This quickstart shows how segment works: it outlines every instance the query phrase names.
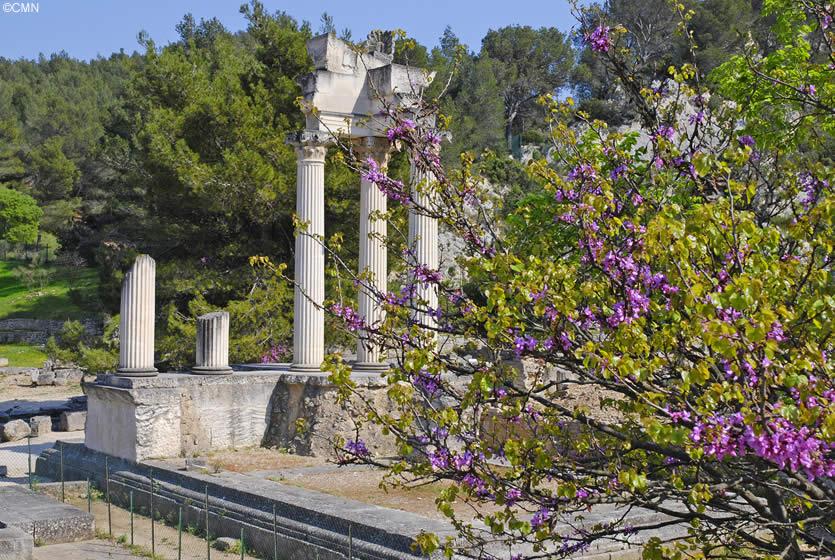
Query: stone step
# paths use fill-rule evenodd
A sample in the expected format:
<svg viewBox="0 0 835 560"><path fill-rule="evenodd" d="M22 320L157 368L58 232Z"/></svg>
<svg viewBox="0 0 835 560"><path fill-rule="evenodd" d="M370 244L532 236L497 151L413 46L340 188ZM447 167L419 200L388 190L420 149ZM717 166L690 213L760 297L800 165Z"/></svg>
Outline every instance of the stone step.
<svg viewBox="0 0 835 560"><path fill-rule="evenodd" d="M71 505L60 502L48 496L34 492L22 486L16 485L0 486L0 523L4 528L11 527L18 529L29 535L39 544L56 544L90 539L95 536L95 521L93 516Z"/></svg>

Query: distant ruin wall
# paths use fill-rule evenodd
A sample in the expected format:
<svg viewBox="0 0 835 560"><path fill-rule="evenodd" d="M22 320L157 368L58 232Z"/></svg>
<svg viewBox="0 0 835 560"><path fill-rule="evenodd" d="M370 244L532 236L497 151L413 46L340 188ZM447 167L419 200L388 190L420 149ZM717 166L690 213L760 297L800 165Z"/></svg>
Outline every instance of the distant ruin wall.
<svg viewBox="0 0 835 560"><path fill-rule="evenodd" d="M50 337L59 334L65 322L61 320L48 320L17 318L0 320L0 343L12 343L45 344ZM103 332L101 322L94 319L84 319L80 321L90 335L99 335Z"/></svg>

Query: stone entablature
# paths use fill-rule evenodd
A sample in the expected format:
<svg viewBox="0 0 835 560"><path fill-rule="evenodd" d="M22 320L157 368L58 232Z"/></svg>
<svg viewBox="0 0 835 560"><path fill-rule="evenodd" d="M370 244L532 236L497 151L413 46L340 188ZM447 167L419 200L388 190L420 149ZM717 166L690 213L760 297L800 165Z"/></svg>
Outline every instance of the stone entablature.
<svg viewBox="0 0 835 560"><path fill-rule="evenodd" d="M435 74L422 69L393 63L393 34L389 32L372 32L364 47L355 47L339 39L333 33L317 36L307 42L307 49L313 61L314 71L301 79L302 93L307 104L315 109L315 113L308 113L306 121L306 130L323 133L347 135L353 138L374 137L385 137L386 120L376 117L382 108L381 100L401 105L411 103L431 81Z"/></svg>

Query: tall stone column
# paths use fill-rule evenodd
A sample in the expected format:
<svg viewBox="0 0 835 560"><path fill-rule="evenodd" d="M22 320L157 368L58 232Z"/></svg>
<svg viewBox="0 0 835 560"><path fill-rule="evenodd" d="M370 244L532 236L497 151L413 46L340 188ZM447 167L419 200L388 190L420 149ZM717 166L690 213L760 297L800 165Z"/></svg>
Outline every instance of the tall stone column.
<svg viewBox="0 0 835 560"><path fill-rule="evenodd" d="M385 293L387 289L387 248L385 239L387 234L387 220L379 215L387 212L387 197L373 182L361 178L360 191L359 257L359 272L363 279L358 296L358 313L370 327L378 325L384 320L384 310L375 292ZM382 355L381 349L370 342L366 333L360 332L357 347L357 360L353 367L359 370L384 370L389 366L381 361ZM363 159L371 157L383 168L387 165L390 143L384 138L367 137L362 139L358 147Z"/></svg>
<svg viewBox="0 0 835 560"><path fill-rule="evenodd" d="M324 327L325 253L323 244L324 230L324 164L327 148L322 142L304 141L296 145L297 163L297 189L296 212L301 230L295 234L295 272L293 361L291 369L298 371L318 372L324 357Z"/></svg>
<svg viewBox="0 0 835 560"><path fill-rule="evenodd" d="M229 346L229 332L230 320L228 311L208 313L197 318L196 364L192 371L196 374L231 374L233 369L228 365Z"/></svg>
<svg viewBox="0 0 835 560"><path fill-rule="evenodd" d="M122 285L119 334L120 344L120 352L118 374L125 376L149 377L157 375L157 371L154 367L155 282L155 262L150 256L142 254L138 257L125 277Z"/></svg>
<svg viewBox="0 0 835 560"><path fill-rule="evenodd" d="M438 219L426 215L422 210L410 207L408 217L408 238L409 246L414 253L415 264L421 264L432 270L437 270L439 265L438 230ZM416 206L426 209L433 209L433 195L427 191L427 187L432 178L431 174L419 168L412 162L411 173L412 196ZM433 284L417 283L414 304L420 308L436 309L438 305L438 297L437 286ZM428 313L422 311L415 313L415 319L424 325L435 326L436 320Z"/></svg>

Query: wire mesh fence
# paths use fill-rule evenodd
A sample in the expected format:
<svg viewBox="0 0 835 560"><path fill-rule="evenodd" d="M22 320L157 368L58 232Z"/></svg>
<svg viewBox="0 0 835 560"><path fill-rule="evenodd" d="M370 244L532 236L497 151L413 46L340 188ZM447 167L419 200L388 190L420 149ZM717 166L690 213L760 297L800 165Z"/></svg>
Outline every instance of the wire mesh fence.
<svg viewBox="0 0 835 560"><path fill-rule="evenodd" d="M233 503L211 496L209 483L199 492L159 479L153 467L134 464L130 472L115 468L106 457L102 469L86 469L75 463L64 462L64 443L56 442L54 448L58 456L51 458L56 467L49 479L36 474L35 465L40 449L29 438L21 441L13 455L0 456L0 466L5 459L8 474L2 481L25 485L34 491L48 494L57 500L73 505L94 515L98 537L115 541L136 555L165 560L187 560L280 559L299 556L299 547L308 547L303 556L313 558L356 557L352 524L338 524L314 530L300 522L280 518L274 503L270 506L262 500L248 504ZM36 523L32 528L35 544L40 543Z"/></svg>

